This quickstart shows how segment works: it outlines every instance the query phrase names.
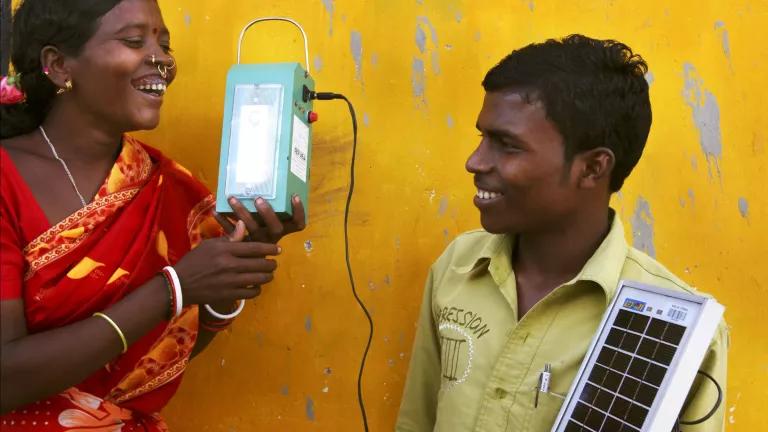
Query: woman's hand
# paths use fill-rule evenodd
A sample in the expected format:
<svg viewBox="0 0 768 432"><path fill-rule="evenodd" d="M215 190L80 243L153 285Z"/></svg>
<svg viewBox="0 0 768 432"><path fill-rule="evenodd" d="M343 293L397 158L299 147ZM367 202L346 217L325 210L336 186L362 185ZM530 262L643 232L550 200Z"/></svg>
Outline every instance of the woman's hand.
<svg viewBox="0 0 768 432"><path fill-rule="evenodd" d="M273 243L253 242L242 242L245 235L245 223L239 220L228 237L205 240L196 248L183 257L174 267L180 279L184 305L197 304L219 304L242 299L252 299L260 294L260 286L271 281L277 265L276 261L266 257L278 255L282 249Z"/></svg>
<svg viewBox="0 0 768 432"><path fill-rule="evenodd" d="M244 223L248 233L245 239L253 242L276 243L283 237L291 233L302 231L305 227L305 211L299 196L294 196L291 201L293 218L287 221L281 221L267 201L261 198L257 198L254 203L258 213L264 223L259 223L243 204L236 197L229 197L229 203L235 216ZM215 212L214 216L228 235L232 236L236 226L229 219Z"/></svg>

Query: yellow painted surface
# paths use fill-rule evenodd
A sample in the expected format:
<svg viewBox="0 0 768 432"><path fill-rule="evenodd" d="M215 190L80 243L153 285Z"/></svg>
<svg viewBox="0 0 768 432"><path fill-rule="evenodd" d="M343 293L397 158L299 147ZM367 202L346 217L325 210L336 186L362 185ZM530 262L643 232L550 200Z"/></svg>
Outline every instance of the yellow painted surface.
<svg viewBox="0 0 768 432"><path fill-rule="evenodd" d="M372 432L392 430L407 368L418 305L428 266L457 233L480 226L471 201L474 190L462 164L478 140L473 127L483 94L480 82L486 71L512 49L531 42L575 32L625 41L650 63L654 123L643 159L614 202L632 238L635 227L638 244L652 245L657 258L690 283L715 295L727 308L726 317L732 329L726 430L740 432L763 430L768 399L768 347L765 319L768 314L768 271L764 261L768 253L768 187L763 175L768 171L768 111L764 110L765 74L768 69L768 3L764 0L704 1L685 0L485 1L451 0L299 0L291 1L199 0L192 1L160 0L181 70L168 94L160 129L140 135L167 152L213 188L216 181L225 74L235 58L235 43L241 27L251 18L270 15L290 16L304 24L310 38L311 68L319 90L342 92L354 102L360 121L358 184L351 216L351 244L357 285L375 320L375 334L364 377L364 394ZM314 128L310 228L285 240L278 276L255 302L250 302L241 318L191 365L178 396L164 412L173 431L362 431L355 390L358 365L367 336L366 320L352 298L343 261L342 219L351 146L350 121L342 102L316 102L321 119ZM246 40L245 62L303 60L299 35L285 23L257 25Z"/></svg>

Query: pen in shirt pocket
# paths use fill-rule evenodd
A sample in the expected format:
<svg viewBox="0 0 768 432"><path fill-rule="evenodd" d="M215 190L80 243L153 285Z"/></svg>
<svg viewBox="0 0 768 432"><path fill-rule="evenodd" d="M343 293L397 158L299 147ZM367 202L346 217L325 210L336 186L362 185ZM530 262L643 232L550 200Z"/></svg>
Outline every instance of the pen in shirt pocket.
<svg viewBox="0 0 768 432"><path fill-rule="evenodd" d="M539 374L538 381L535 391L534 408L538 408L539 393L546 393L555 396L564 400L565 396L555 393L550 391L551 371L551 363L545 363L544 367Z"/></svg>

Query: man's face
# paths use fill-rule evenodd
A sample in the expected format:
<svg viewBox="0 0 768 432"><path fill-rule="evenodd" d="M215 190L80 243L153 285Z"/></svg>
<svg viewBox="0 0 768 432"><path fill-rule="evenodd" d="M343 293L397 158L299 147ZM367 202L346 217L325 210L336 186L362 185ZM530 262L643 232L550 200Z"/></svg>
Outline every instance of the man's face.
<svg viewBox="0 0 768 432"><path fill-rule="evenodd" d="M466 163L466 170L473 174L477 193L473 202L480 209L482 225L487 232L514 234L555 230L578 204L576 181L569 164L565 160L563 139L556 127L547 117L543 104L535 100L526 100L525 94L511 90L486 93L481 111L477 120L477 128L481 133L481 141Z"/></svg>

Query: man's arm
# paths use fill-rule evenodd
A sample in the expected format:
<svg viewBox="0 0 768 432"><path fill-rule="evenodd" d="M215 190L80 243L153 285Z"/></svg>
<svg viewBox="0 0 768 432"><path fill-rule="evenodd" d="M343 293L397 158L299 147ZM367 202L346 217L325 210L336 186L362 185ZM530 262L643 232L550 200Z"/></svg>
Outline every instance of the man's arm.
<svg viewBox="0 0 768 432"><path fill-rule="evenodd" d="M700 369L713 377L722 388L722 400L716 412L708 420L696 425L682 425L682 432L720 432L724 431L727 366L727 356L729 341L728 328L723 320L718 327L716 334ZM692 388L693 396L692 401L682 416L682 421L693 421L704 417L714 406L717 400L717 390L713 382L699 373Z"/></svg>
<svg viewBox="0 0 768 432"><path fill-rule="evenodd" d="M399 414L395 428L397 432L417 432L432 431L435 423L437 404L437 398L441 382L440 346L432 311L433 274L430 270L424 290L419 319L413 346L408 374L401 403Z"/></svg>

